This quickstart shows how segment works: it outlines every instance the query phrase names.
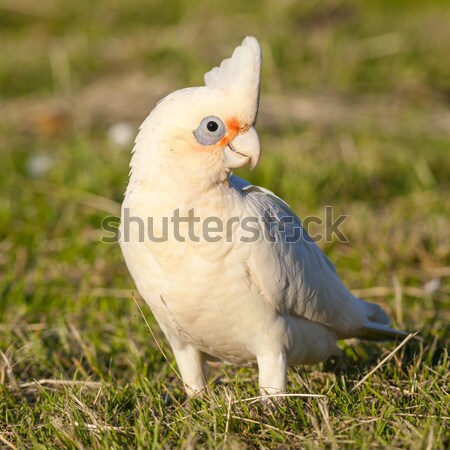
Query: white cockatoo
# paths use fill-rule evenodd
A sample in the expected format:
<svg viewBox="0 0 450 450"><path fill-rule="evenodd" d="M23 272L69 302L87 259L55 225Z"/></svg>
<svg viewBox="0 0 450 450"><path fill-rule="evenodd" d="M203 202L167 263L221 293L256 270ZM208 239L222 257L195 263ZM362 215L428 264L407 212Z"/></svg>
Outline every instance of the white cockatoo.
<svg viewBox="0 0 450 450"><path fill-rule="evenodd" d="M207 361L221 360L237 364L258 364L261 395L282 393L286 386L287 366L316 363L340 352L335 342L343 337L384 338L408 335L389 327L389 319L381 307L356 298L342 283L334 266L301 227L300 221L285 202L271 192L232 175L233 169L249 165L254 169L260 157L260 145L255 127L260 91L261 49L256 37L247 37L231 56L204 76L205 86L182 89L171 94L160 101L141 126L133 152L129 182L122 207L120 244L128 268L140 293L150 308L171 345L188 395L194 395L205 389Z"/></svg>

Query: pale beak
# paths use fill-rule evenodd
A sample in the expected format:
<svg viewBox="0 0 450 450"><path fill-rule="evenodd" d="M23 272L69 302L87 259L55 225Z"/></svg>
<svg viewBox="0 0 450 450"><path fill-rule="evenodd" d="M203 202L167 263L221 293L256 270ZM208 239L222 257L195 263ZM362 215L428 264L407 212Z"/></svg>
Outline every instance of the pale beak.
<svg viewBox="0 0 450 450"><path fill-rule="evenodd" d="M224 148L224 163L227 168L232 169L242 167L250 164L252 170L258 163L260 155L260 147L258 135L254 127L250 127L248 131L239 134Z"/></svg>

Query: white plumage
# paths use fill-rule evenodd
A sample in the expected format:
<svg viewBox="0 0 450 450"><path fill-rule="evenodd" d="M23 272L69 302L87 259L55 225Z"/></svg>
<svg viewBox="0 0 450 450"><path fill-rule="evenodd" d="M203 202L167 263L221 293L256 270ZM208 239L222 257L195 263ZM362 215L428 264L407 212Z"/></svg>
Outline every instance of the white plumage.
<svg viewBox="0 0 450 450"><path fill-rule="evenodd" d="M230 173L233 168L256 164L260 155L257 134L254 128L258 107L260 84L261 51L256 38L247 37L228 59L205 75L205 86L176 91L161 101L141 126L132 157L130 179L123 204L120 243L126 263L140 293L150 307L171 345L188 393L192 395L204 389L206 381L206 364L208 360L219 359L239 364L257 363L262 394L282 392L285 388L287 365L315 363L340 353L335 340L352 336L374 338L402 336L406 333L388 328L389 319L380 307L354 297L343 285L333 265L306 233L294 243L287 239L302 226L288 205L268 190L252 185ZM223 225L220 238L213 241L205 236L204 223L212 220ZM175 223L174 217L189 217L190 210L199 221ZM276 239L268 239L270 229ZM143 220L144 228L138 222L137 217Z"/></svg>

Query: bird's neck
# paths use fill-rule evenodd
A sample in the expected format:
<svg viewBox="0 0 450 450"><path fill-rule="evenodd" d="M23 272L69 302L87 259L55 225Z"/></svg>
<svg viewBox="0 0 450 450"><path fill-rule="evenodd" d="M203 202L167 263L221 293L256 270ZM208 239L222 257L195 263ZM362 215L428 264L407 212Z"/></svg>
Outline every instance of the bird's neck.
<svg viewBox="0 0 450 450"><path fill-rule="evenodd" d="M131 172L128 187L125 195L128 200L134 203L138 202L146 209L156 210L173 211L178 208L186 210L193 208L197 208L201 205L214 203L215 199L218 200L224 196L229 189L229 180L230 174L224 171L220 172L214 176L207 176L207 171L203 172L201 167L193 173L189 171L183 173L176 170L174 174L166 167L159 170L151 170L143 177L141 171Z"/></svg>
<svg viewBox="0 0 450 450"><path fill-rule="evenodd" d="M127 190L127 194L134 191L138 191L162 199L173 200L169 203L185 202L191 199L197 199L228 187L230 174L224 169L222 161L213 155L205 153L189 158L181 158L177 155L169 152L163 158L151 153L137 152L132 156L129 184Z"/></svg>

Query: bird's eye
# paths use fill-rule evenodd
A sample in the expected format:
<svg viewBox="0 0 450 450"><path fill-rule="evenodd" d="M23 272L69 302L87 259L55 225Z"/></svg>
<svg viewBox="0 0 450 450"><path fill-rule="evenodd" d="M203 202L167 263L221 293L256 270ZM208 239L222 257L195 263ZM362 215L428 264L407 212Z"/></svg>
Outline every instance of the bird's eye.
<svg viewBox="0 0 450 450"><path fill-rule="evenodd" d="M207 129L212 132L216 131L219 128L218 123L212 120L207 123Z"/></svg>
<svg viewBox="0 0 450 450"><path fill-rule="evenodd" d="M215 144L221 140L225 136L226 132L226 128L222 121L218 117L214 116L208 116L202 120L200 124L197 129L193 132L198 142L202 145L211 145Z"/></svg>

